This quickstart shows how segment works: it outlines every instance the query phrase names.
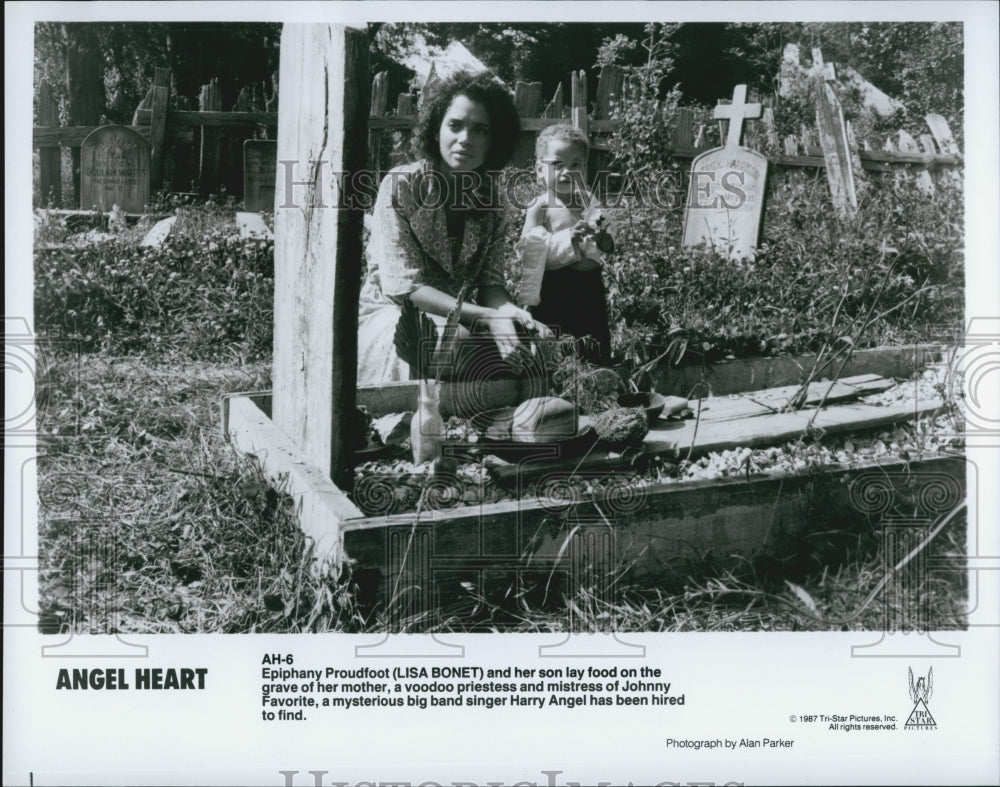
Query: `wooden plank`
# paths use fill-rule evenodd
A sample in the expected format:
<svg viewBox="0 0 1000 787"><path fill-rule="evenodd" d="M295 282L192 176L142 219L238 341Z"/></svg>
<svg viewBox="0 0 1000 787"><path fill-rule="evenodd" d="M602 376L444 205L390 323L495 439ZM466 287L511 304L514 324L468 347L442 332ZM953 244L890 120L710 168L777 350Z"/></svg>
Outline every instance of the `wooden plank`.
<svg viewBox="0 0 1000 787"><path fill-rule="evenodd" d="M685 149L694 149L694 113L690 108L682 107L677 110L676 124L672 130L672 147L674 150Z"/></svg>
<svg viewBox="0 0 1000 787"><path fill-rule="evenodd" d="M830 434L873 429L908 421L921 414L933 412L943 407L943 400L932 399L915 401L904 405L884 406L856 403L836 405L819 411L809 410L758 416L741 420L712 421L702 420L695 431L695 420L654 427L644 440L646 450L655 453L679 453L686 457L690 448L692 457L739 447L762 447L797 440L811 423Z"/></svg>
<svg viewBox="0 0 1000 787"><path fill-rule="evenodd" d="M606 65L601 68L595 100L595 106L593 115L594 119L604 119L610 117L614 102L621 99L625 76L623 68L613 65Z"/></svg>
<svg viewBox="0 0 1000 787"><path fill-rule="evenodd" d="M826 173L833 203L841 218L849 218L855 214L858 206L850 151L842 108L831 86L823 80L817 80L816 122L819 139L826 165Z"/></svg>
<svg viewBox="0 0 1000 787"><path fill-rule="evenodd" d="M373 77L370 107L370 115L380 115L384 114L387 106L388 98L388 73L382 70Z"/></svg>
<svg viewBox="0 0 1000 787"><path fill-rule="evenodd" d="M925 120L938 147L944 154L948 154L956 157L960 155L960 149L955 141L950 128L946 120L941 114L931 113L925 116Z"/></svg>
<svg viewBox="0 0 1000 787"><path fill-rule="evenodd" d="M293 498L296 516L303 532L313 541L315 558L323 570L335 575L339 572L344 558L341 524L348 520L362 518L363 514L337 486L305 456L299 447L247 396L234 395L223 398L223 427L225 435L237 449L256 458L265 476L276 489L286 492Z"/></svg>
<svg viewBox="0 0 1000 787"><path fill-rule="evenodd" d="M194 127L243 127L250 128L258 126L276 127L278 116L276 112L248 111L243 112L225 111L219 110L198 111L186 110L171 110L167 112L167 126ZM138 125L146 125L150 123L151 115L151 110L145 109L138 109L134 115Z"/></svg>
<svg viewBox="0 0 1000 787"><path fill-rule="evenodd" d="M543 112L543 117L547 119L562 119L564 104L563 87L561 81L557 86L555 93ZM522 129L527 129L523 122L522 118Z"/></svg>
<svg viewBox="0 0 1000 787"><path fill-rule="evenodd" d="M571 72L571 116L572 124L586 135L588 132L587 97L587 81L585 71L581 70L577 72Z"/></svg>
<svg viewBox="0 0 1000 787"><path fill-rule="evenodd" d="M521 127L522 131L539 131L550 125L567 122L567 118L551 117L543 117L539 118L521 118ZM618 122L609 120L588 120L588 129L593 132L604 133L612 132L618 128Z"/></svg>
<svg viewBox="0 0 1000 787"><path fill-rule="evenodd" d="M92 126L100 123L105 101L103 81L103 53L95 30L87 25L69 25L65 27L67 38L66 52L67 96L67 121L70 126ZM74 146L71 152L73 193L72 204L80 205L80 181L81 151Z"/></svg>
<svg viewBox="0 0 1000 787"><path fill-rule="evenodd" d="M166 137L165 133L169 100L170 84L170 71L166 68L156 67L154 74L154 82L151 91L150 138L150 187L153 192L162 188L166 147Z"/></svg>
<svg viewBox="0 0 1000 787"><path fill-rule="evenodd" d="M803 406L812 406L824 401L829 404L846 401L879 390L885 390L896 385L895 381L884 379L880 387L870 383L863 389L851 385L842 380L834 381L819 381L809 384L802 402ZM767 389L750 395L751 400L779 411L788 406L791 401L801 390L800 384Z"/></svg>
<svg viewBox="0 0 1000 787"><path fill-rule="evenodd" d="M40 179L39 183L42 205L50 205L58 206L62 200L62 193L61 150L58 144L40 149L39 167ZM40 126L58 126L59 120L58 107L52 95L50 86L47 81L42 81L39 86L38 93L38 122Z"/></svg>
<svg viewBox="0 0 1000 787"><path fill-rule="evenodd" d="M652 372L652 388L661 394L690 397L709 393L717 396L761 390L782 385L800 384L816 363L815 353L802 355L743 359L718 362L710 365L703 372L700 366L659 367ZM928 344L853 351L851 358L841 371L841 381L857 375L874 373L882 377L904 379L942 357L941 346ZM831 369L818 372L822 377L831 374Z"/></svg>
<svg viewBox="0 0 1000 787"><path fill-rule="evenodd" d="M246 185L244 181L244 157L245 143L253 140L257 129L245 128L228 128L223 137L223 148L221 182L227 193L237 195L246 195ZM232 107L232 111L251 111L253 107L252 92L250 86L244 86L240 90ZM273 209L273 203L268 209Z"/></svg>
<svg viewBox="0 0 1000 787"><path fill-rule="evenodd" d="M222 137L218 127L202 127L201 132L198 179L199 183L199 192L204 195L218 192L222 149ZM220 88L218 78L214 78L202 86L199 97L199 106L203 114L209 111L218 111L222 108Z"/></svg>
<svg viewBox="0 0 1000 787"><path fill-rule="evenodd" d="M275 211L274 423L302 449L304 456L343 489L350 489L352 478L349 451L352 423L344 414L355 413L357 360L357 307L361 277L363 212L361 195L344 194L345 209L321 208L323 183L318 167L312 178L296 175L307 182L296 187L295 208ZM368 41L364 29L325 24L285 24L281 36L280 70L283 92L279 111L278 160L298 162L298 173L310 173L307 162L322 162L333 172L356 172L365 167L369 102Z"/></svg>
<svg viewBox="0 0 1000 787"><path fill-rule="evenodd" d="M513 99L516 110L517 109L519 116L526 115L526 104L528 88L526 83L520 80L515 83L515 87Z"/></svg>
<svg viewBox="0 0 1000 787"><path fill-rule="evenodd" d="M947 122L943 116L935 113L931 113L925 116L925 120L940 153L930 159L934 163L942 155L947 155L959 161L961 157L960 151ZM954 186L961 187L962 183L962 175L954 170L942 176ZM927 148L928 152L933 148Z"/></svg>
<svg viewBox="0 0 1000 787"><path fill-rule="evenodd" d="M345 550L357 564L361 598L371 606L384 603L404 586L415 608L433 614L442 598L452 600L447 613L460 616L474 613L475 596L463 602L469 580L478 588L501 582L508 586L514 574L527 580L526 571L537 573L538 581L558 597L571 596L582 587L597 598L615 599L600 581L610 576L661 592L680 592L709 565L717 572L722 567L743 568L765 556L778 562L800 558L802 539L817 531L860 524L866 519L850 496L856 483L881 473L893 477L906 472L952 478L963 496L965 487L965 460L960 457L937 457L928 460L868 462L853 468L831 467L820 473L775 473L757 477L663 483L645 487L637 504L617 506L606 496L580 495L569 505L560 500L538 498L396 516L374 516L343 524ZM627 479L613 489L627 490Z"/></svg>
<svg viewBox="0 0 1000 787"><path fill-rule="evenodd" d="M527 398L524 384L518 380L488 380L475 383L442 383L440 406L442 416L446 418L457 414L468 416L472 413L463 412L462 403L474 403L483 410L496 409L517 404ZM417 410L418 381L404 381L371 386L358 387L357 404L364 406L373 417L394 413Z"/></svg>
<svg viewBox="0 0 1000 787"><path fill-rule="evenodd" d="M145 115L145 123L149 125L149 112L152 106L152 87L150 87L134 112L131 125L136 126L140 125L143 121L140 114L143 110L147 111Z"/></svg>
<svg viewBox="0 0 1000 787"><path fill-rule="evenodd" d="M492 477L501 485L509 485L518 481L524 482L551 473L564 473L571 470L582 475L592 476L596 475L603 476L617 472L634 471L632 461L641 455L637 450L624 454L595 449L583 457L576 457L553 459L523 459L510 464L496 467L491 470Z"/></svg>
<svg viewBox="0 0 1000 787"><path fill-rule="evenodd" d="M395 115L383 115L381 116L370 116L368 122L369 129L373 130L411 128L416 124L416 115L410 115L399 116Z"/></svg>
<svg viewBox="0 0 1000 787"><path fill-rule="evenodd" d="M520 81L515 84L514 104L520 118L534 117L539 113L541 97L541 82L527 83ZM532 168L535 162L535 142L538 134L529 132L525 133L522 125L522 132L519 137L510 162L510 166Z"/></svg>
<svg viewBox="0 0 1000 787"><path fill-rule="evenodd" d="M275 119L274 124L263 124L269 128L276 128L276 121L279 102L279 76L277 71L272 76L271 80L272 90L270 97L267 98L264 104L264 110L268 113L274 115Z"/></svg>
<svg viewBox="0 0 1000 787"><path fill-rule="evenodd" d="M734 395L730 397L705 397L700 400L692 399L688 404L693 413L700 413L701 421L728 421L772 414L775 408L755 401L748 395Z"/></svg>
<svg viewBox="0 0 1000 787"><path fill-rule="evenodd" d="M384 156L383 143L383 135L380 129L376 129L372 123L372 116L382 116L386 114L388 99L388 73L382 70L373 78L371 90L371 100L369 113L368 158L370 168L379 174L383 170L382 161Z"/></svg>
<svg viewBox="0 0 1000 787"><path fill-rule="evenodd" d="M773 107L765 105L762 113L761 124L763 128L766 142L769 149L774 150L778 149L780 145L774 115L774 111Z"/></svg>
<svg viewBox="0 0 1000 787"><path fill-rule="evenodd" d="M900 151L916 154L921 154L920 149L915 140L907 131L900 129L898 133L898 146ZM936 191L930 173L925 169L916 173L916 183L919 189L925 193L932 194Z"/></svg>
<svg viewBox="0 0 1000 787"><path fill-rule="evenodd" d="M410 93L399 93L397 101L396 114L400 116L410 116L415 114L415 105L414 96Z"/></svg>
<svg viewBox="0 0 1000 787"><path fill-rule="evenodd" d="M526 115L533 116L539 113L542 101L542 82L534 81L528 84L527 110Z"/></svg>
<svg viewBox="0 0 1000 787"><path fill-rule="evenodd" d="M722 421L740 419L772 414L781 410L800 389L799 384L766 389L756 392L701 398L701 417L703 421ZM821 401L832 404L887 390L897 384L894 380L871 374L838 380L832 387L830 381L820 381L810 384L804 406L815 406ZM689 401L689 409L697 411L699 404L697 398Z"/></svg>

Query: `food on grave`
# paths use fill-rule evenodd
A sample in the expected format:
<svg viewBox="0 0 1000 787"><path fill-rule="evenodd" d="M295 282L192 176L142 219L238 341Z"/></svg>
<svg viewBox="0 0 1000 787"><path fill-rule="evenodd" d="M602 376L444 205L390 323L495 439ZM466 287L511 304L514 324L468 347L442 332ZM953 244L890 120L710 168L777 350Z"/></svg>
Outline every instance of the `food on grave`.
<svg viewBox="0 0 1000 787"><path fill-rule="evenodd" d="M599 438L611 447L621 449L631 445L636 445L640 443L649 431L648 419L644 410L639 407L615 407L595 415L592 419L591 423Z"/></svg>
<svg viewBox="0 0 1000 787"><path fill-rule="evenodd" d="M547 396L529 399L517 407L514 413L511 430L511 437L515 442L534 443L563 440L576 436L578 428L577 409L571 402L557 397Z"/></svg>

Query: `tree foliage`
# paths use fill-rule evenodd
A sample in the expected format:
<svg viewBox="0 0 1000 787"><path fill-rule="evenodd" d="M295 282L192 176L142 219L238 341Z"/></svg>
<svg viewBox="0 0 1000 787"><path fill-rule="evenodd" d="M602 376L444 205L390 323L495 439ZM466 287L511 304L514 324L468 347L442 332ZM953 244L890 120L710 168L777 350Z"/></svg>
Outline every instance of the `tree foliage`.
<svg viewBox="0 0 1000 787"><path fill-rule="evenodd" d="M201 86L214 77L219 77L225 108L230 108L242 86L268 83L278 67L279 24L269 23L38 23L35 28L34 76L36 85L43 80L48 82L66 120L68 100L67 57L71 46L83 46L96 49L100 54L105 105L101 122L130 124L133 111L149 89L155 67L166 66L171 69L176 103L180 106L194 106Z"/></svg>

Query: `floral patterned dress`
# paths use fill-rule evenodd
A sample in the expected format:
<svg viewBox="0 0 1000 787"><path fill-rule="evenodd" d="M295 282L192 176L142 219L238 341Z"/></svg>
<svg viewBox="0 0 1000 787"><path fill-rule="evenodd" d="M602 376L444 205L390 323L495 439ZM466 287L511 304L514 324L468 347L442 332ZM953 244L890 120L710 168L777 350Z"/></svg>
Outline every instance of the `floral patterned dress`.
<svg viewBox="0 0 1000 787"><path fill-rule="evenodd" d="M471 282L470 297L477 288L489 285L503 286L503 266L505 257L503 212L499 209L467 213L462 236L449 239L444 207L445 185L443 178L428 161L422 160L393 168L382 181L374 207L366 253L369 270L361 289L358 334L358 385L368 385L409 379L409 367L395 354L394 335L403 299L422 286L430 286L455 297L466 281ZM439 325L443 325L445 318L428 314Z"/></svg>

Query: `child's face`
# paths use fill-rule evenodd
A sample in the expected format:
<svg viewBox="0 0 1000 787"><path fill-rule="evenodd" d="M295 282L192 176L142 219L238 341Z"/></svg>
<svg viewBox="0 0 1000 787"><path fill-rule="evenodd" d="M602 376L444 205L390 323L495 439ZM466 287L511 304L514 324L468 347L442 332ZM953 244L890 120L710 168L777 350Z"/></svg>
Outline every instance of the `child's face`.
<svg viewBox="0 0 1000 787"><path fill-rule="evenodd" d="M574 141L554 139L548 142L544 153L536 165L536 173L543 186L561 198L567 198L573 195L574 187L585 187L587 150L583 146Z"/></svg>

